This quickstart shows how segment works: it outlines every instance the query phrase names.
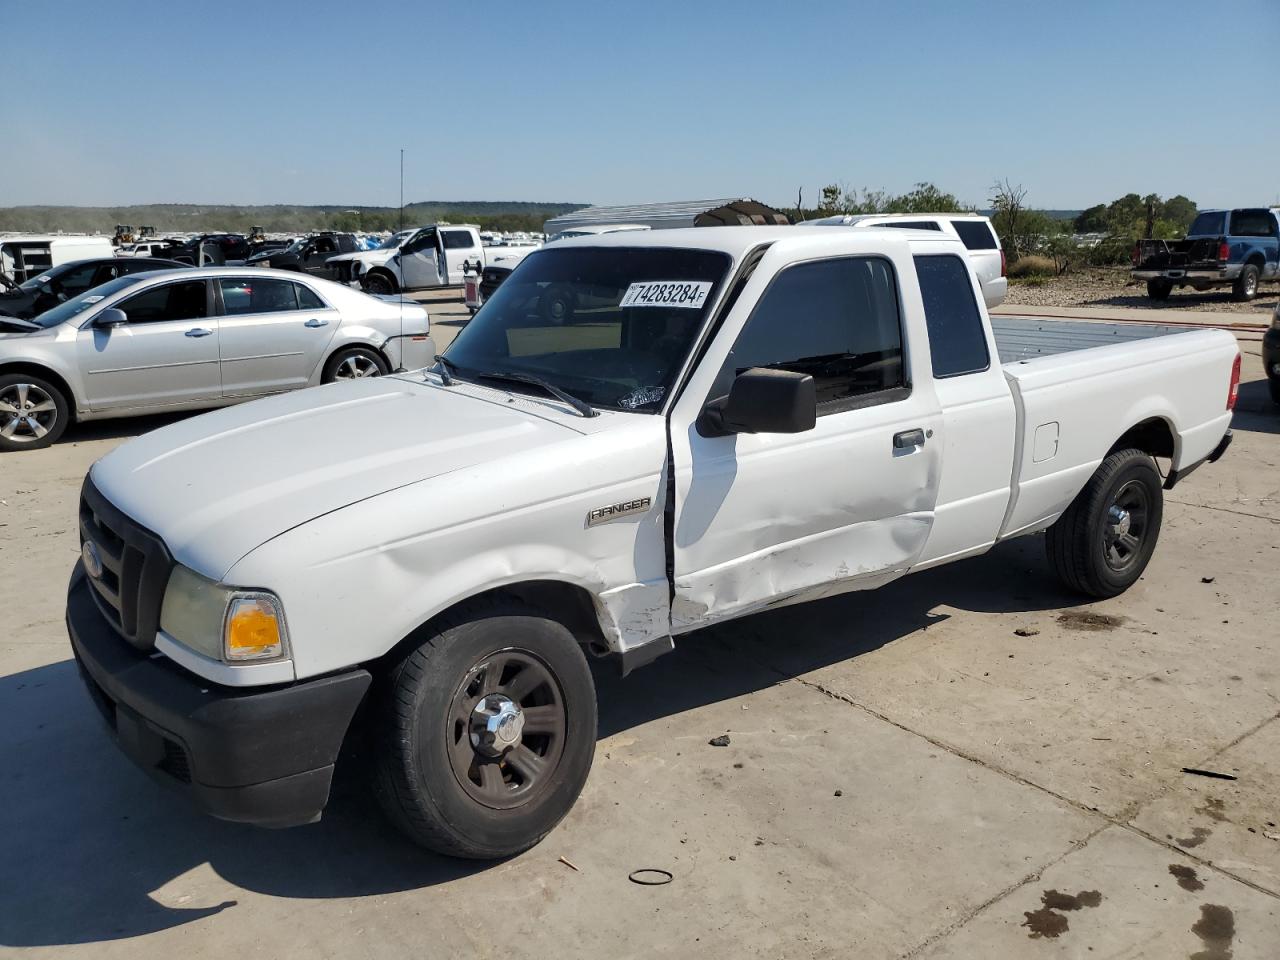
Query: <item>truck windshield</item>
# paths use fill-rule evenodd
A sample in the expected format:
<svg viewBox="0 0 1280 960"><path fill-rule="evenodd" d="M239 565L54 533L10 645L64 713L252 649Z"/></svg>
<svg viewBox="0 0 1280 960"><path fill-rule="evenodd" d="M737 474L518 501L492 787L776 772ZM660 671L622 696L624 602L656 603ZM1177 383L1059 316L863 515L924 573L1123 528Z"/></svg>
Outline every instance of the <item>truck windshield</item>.
<svg viewBox="0 0 1280 960"><path fill-rule="evenodd" d="M486 373L512 373L537 376L596 407L652 413L660 408L701 329L708 310L719 291L731 262L726 254L709 250L581 247L576 249L540 250L522 261L451 344L446 354L451 374L464 380Z"/></svg>
<svg viewBox="0 0 1280 960"><path fill-rule="evenodd" d="M56 306L33 318L32 322L40 327L48 329L70 320L104 300L127 288L141 282L147 275L140 274L131 276L120 277L93 288Z"/></svg>

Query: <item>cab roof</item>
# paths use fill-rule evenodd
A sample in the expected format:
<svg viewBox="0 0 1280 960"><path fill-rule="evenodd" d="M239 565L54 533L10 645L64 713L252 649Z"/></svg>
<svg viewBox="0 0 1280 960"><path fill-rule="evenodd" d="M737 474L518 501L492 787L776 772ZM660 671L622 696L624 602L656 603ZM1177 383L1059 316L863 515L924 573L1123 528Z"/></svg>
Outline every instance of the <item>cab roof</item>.
<svg viewBox="0 0 1280 960"><path fill-rule="evenodd" d="M569 238L558 241L550 249L567 249L571 247L684 248L720 251L738 259L760 244L807 238L820 238L833 241L839 238L848 238L851 232L833 230L828 226L798 226L783 226L697 227L643 231L630 231ZM911 243L947 244L962 247L958 241L951 237L909 228L885 228L877 231L855 231L862 238L873 236L906 240Z"/></svg>

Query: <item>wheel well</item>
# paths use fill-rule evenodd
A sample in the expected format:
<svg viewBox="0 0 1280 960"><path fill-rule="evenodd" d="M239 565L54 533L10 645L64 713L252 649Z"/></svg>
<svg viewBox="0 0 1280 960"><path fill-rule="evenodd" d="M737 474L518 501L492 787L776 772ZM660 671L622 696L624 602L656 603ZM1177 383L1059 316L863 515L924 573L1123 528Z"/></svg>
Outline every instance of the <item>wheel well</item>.
<svg viewBox="0 0 1280 960"><path fill-rule="evenodd" d="M1143 421L1127 430L1111 447L1108 454L1124 449L1132 448L1142 450L1150 455L1173 459L1176 440L1173 430L1168 421L1160 417L1154 417Z"/></svg>
<svg viewBox="0 0 1280 960"><path fill-rule="evenodd" d="M67 382L63 377L49 368L35 363L18 361L16 362L0 364L0 374L23 372L44 379L61 391L67 403L70 420L75 422L77 411L77 398Z"/></svg>
<svg viewBox="0 0 1280 960"><path fill-rule="evenodd" d="M336 356L346 350L354 348L365 348L379 355L386 364L389 371L393 370L393 365L387 354L380 348L372 343L361 341L357 342L345 342L336 347L327 354L321 366L322 377L327 372L331 363Z"/></svg>
<svg viewBox="0 0 1280 960"><path fill-rule="evenodd" d="M1265 259L1261 253L1256 251L1247 256L1246 264L1253 264L1261 269L1265 264Z"/></svg>
<svg viewBox="0 0 1280 960"><path fill-rule="evenodd" d="M589 654L603 656L610 652L599 623L592 594L584 588L564 581L546 580L533 580L504 585L470 596L441 611L398 643L371 666L376 672L380 664L397 662L403 648L416 643L418 633L442 619L456 620L480 611L503 599L514 599L536 608L567 629Z"/></svg>

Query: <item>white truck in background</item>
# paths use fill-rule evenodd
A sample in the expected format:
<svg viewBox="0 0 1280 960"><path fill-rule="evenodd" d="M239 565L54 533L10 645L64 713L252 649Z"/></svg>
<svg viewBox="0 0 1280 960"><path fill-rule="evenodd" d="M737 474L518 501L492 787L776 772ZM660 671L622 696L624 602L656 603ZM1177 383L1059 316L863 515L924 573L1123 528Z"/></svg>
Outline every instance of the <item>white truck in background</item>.
<svg viewBox="0 0 1280 960"><path fill-rule="evenodd" d="M430 369L342 383L238 406L163 427L116 448L89 470L80 504L81 557L69 585L67 622L83 681L128 757L217 817L278 827L315 821L324 809L338 752L348 735L368 738L374 788L391 820L417 843L457 857L502 858L538 843L570 809L588 777L596 742L597 710L587 655L615 658L624 673L672 649L676 640L702 627L786 604L880 586L912 572L980 554L1011 538L1043 531L1053 569L1069 588L1091 598L1118 596L1142 575L1160 534L1163 490L1227 450L1241 355L1229 332L989 318L964 245L935 231L729 227L611 234L556 242L530 255ZM553 317L539 301L553 294L574 307Z"/></svg>
<svg viewBox="0 0 1280 960"><path fill-rule="evenodd" d="M464 280L464 267L469 262L485 265L487 249L482 246L478 225L437 223L396 233L375 250L350 253L328 258L326 263L335 268L333 279L345 283L356 283L369 294L384 295L407 291L461 285Z"/></svg>
<svg viewBox="0 0 1280 960"><path fill-rule="evenodd" d="M0 285L19 285L56 266L79 260L111 257L116 253L110 239L104 236L0 234Z"/></svg>

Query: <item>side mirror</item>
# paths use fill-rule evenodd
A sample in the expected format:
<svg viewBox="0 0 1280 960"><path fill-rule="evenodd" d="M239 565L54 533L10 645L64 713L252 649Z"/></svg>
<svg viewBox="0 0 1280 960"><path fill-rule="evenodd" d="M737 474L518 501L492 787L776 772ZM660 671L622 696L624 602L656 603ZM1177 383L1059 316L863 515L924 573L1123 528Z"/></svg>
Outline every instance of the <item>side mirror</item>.
<svg viewBox="0 0 1280 960"><path fill-rule="evenodd" d="M102 310L93 320L93 327L101 329L109 329L126 324L128 321L127 314L122 310L113 307Z"/></svg>
<svg viewBox="0 0 1280 960"><path fill-rule="evenodd" d="M816 388L812 376L795 372L762 368L751 368L738 375L732 383L728 395L711 401L705 407L699 424L700 432L713 436L737 433L798 433L813 429L816 424Z"/></svg>

